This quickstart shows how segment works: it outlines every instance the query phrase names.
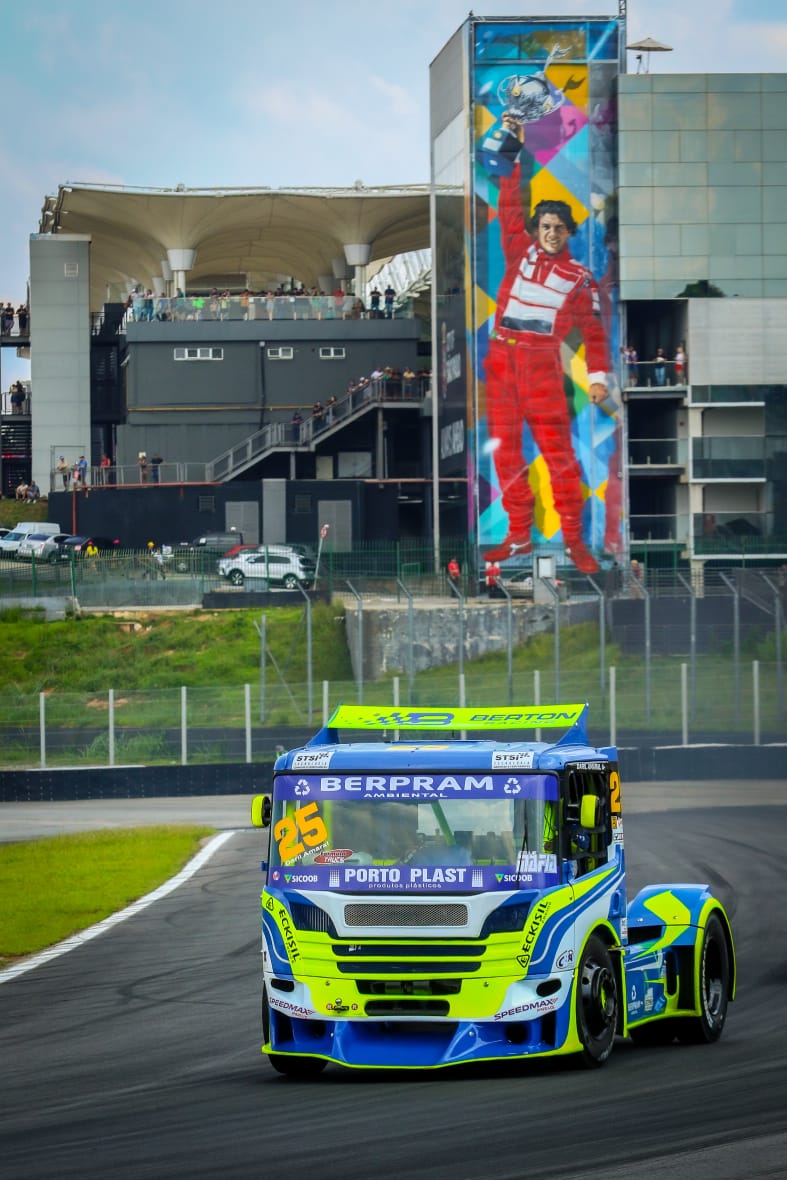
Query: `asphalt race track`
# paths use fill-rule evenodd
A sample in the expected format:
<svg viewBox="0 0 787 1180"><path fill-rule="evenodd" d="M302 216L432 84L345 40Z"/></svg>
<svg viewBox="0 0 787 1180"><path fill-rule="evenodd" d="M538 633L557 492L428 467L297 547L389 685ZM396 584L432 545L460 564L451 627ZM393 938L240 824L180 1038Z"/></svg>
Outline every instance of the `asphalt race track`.
<svg viewBox="0 0 787 1180"><path fill-rule="evenodd" d="M374 1180L411 1175L436 1180L514 1180L555 1177L718 1180L787 1176L787 911L784 880L787 783L623 788L630 896L646 882L708 881L728 907L736 938L740 981L724 1034L716 1046L645 1049L620 1041L605 1068L585 1072L557 1062L430 1073L358 1073L329 1067L319 1080L301 1083L278 1077L260 1054L259 944L260 833L242 826L193 877L169 895L80 947L0 985L0 1173L9 1180L115 1180L177 1177ZM0 812L22 834L22 812L6 804ZM204 819L202 799L182 819ZM69 804L72 826L80 809L101 805ZM85 810L85 826L94 826L95 812Z"/></svg>

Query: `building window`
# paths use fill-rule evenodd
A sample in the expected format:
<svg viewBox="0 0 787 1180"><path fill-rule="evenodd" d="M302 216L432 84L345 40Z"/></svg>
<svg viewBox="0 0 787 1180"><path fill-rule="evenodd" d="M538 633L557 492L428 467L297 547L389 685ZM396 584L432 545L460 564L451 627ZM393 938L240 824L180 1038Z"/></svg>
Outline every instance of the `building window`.
<svg viewBox="0 0 787 1180"><path fill-rule="evenodd" d="M200 495L198 498L198 513L211 513L215 512L215 497L211 495Z"/></svg>
<svg viewBox="0 0 787 1180"><path fill-rule="evenodd" d="M173 350L174 361L223 361L223 347L178 347Z"/></svg>
<svg viewBox="0 0 787 1180"><path fill-rule="evenodd" d="M319 350L319 358L328 360L341 359L345 358L345 347L321 347Z"/></svg>
<svg viewBox="0 0 787 1180"><path fill-rule="evenodd" d="M312 513L312 496L308 494L295 494L293 505L294 513L299 515Z"/></svg>
<svg viewBox="0 0 787 1180"><path fill-rule="evenodd" d="M267 349L267 355L270 360L293 360L294 351L292 347L283 346L281 347L271 347Z"/></svg>

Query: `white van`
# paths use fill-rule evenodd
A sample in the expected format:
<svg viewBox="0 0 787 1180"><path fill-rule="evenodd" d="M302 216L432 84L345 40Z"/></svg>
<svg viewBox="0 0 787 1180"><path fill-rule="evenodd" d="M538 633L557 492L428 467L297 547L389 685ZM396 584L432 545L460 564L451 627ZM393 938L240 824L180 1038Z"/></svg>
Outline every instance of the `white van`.
<svg viewBox="0 0 787 1180"><path fill-rule="evenodd" d="M30 521L17 522L13 530L0 539L0 557L12 557L16 555L22 541L31 533L54 536L62 532L60 525L54 522Z"/></svg>

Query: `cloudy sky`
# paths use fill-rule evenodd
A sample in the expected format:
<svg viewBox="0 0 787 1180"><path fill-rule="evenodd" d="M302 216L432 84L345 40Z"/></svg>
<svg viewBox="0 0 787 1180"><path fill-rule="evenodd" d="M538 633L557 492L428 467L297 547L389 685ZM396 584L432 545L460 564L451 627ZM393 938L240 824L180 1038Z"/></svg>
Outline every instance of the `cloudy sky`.
<svg viewBox="0 0 787 1180"><path fill-rule="evenodd" d="M478 15L523 15L522 6L479 0L164 0L151 4L112 5L100 0L0 0L0 72L5 113L0 125L0 298L16 303L24 298L28 271L28 237L37 230L42 200L67 181L151 186L280 186L406 183L428 181L428 65L472 9ZM780 0L628 0L628 40L651 36L673 47L671 54L652 55L651 72L783 72L787 61L787 4ZM615 15L618 0L534 0L527 10L538 15ZM15 378L4 352L2 385Z"/></svg>

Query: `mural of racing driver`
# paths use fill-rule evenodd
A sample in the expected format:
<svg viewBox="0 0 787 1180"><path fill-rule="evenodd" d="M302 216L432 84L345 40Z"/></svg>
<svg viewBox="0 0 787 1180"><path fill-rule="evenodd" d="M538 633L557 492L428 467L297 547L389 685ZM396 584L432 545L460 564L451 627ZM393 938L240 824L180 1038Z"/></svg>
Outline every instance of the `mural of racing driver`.
<svg viewBox="0 0 787 1180"><path fill-rule="evenodd" d="M591 273L570 255L567 242L577 228L568 202L542 199L532 212L532 232L528 232L522 200L521 164L518 159L508 175L500 175L498 213L505 268L496 299L496 311L485 364L488 433L504 511L509 519L507 536L484 553L485 561L501 561L531 552L535 497L529 483L527 463L523 451L522 426L526 423L548 469L555 509L560 518L564 544L571 561L583 573L597 572L599 565L582 539L583 487L581 469L572 445L571 422L563 382L561 347L571 333L578 333L584 342L588 376L588 399L596 405L607 400L611 378L609 349L602 320L598 287ZM503 130L523 144L524 128L512 115L503 116Z"/></svg>

